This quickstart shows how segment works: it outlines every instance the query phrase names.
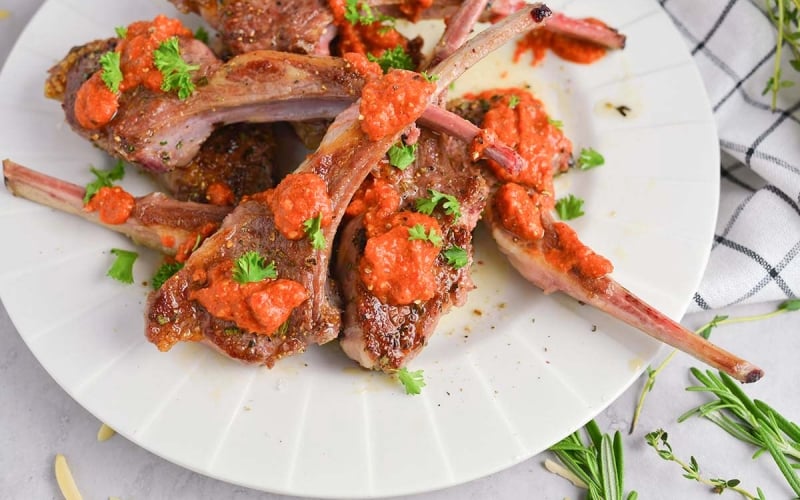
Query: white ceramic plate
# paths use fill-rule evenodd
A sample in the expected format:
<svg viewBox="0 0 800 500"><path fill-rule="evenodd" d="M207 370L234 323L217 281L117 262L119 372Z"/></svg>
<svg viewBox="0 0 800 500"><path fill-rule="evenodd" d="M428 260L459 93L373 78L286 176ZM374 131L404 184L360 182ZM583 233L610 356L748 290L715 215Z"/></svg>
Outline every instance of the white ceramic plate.
<svg viewBox="0 0 800 500"><path fill-rule="evenodd" d="M48 372L80 404L126 437L162 457L209 476L263 490L320 497L359 497L403 494L445 487L498 471L538 453L588 421L630 385L659 347L651 339L566 297L544 295L518 278L482 231L478 233L475 277L478 287L467 304L444 319L427 349L412 363L412 369L424 369L427 385L420 396L410 397L385 376L360 371L331 344L279 363L273 370L236 364L199 345L179 345L167 354L158 352L143 336L143 306L148 289L140 284L125 286L105 277L111 247L135 248L127 239L75 218L14 198L0 189L0 231L5 242L0 266L0 295L21 336ZM716 214L718 187L718 151L714 125L701 82L680 36L654 1L620 0L599 4L587 0L550 4L574 16L597 15L628 35L628 47L591 66L572 65L549 55L544 66L510 65L511 46L494 56L457 85L456 91L527 83L544 99L578 149L590 145L605 155L606 166L587 172L573 172L558 178L557 191L584 197L586 215L573 223L583 240L616 263L615 278L675 318L682 315L706 262ZM5 124L0 139L0 155L81 185L90 179L88 165L107 167L113 162L68 130L58 103L44 100L41 89L47 69L73 45L112 35L113 27L174 10L164 1L48 0L30 24L10 56L0 79L0 110ZM144 250L135 270L137 283L148 280L159 259ZM123 185L138 195L150 190L148 179L131 168ZM627 105L633 111L626 119L605 105Z"/></svg>

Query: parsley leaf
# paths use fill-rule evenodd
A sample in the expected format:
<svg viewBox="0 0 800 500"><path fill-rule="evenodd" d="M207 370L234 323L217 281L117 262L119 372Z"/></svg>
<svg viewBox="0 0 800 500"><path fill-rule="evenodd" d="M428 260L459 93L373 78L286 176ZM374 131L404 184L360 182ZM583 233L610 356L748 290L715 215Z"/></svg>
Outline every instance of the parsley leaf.
<svg viewBox="0 0 800 500"><path fill-rule="evenodd" d="M577 163L577 165L580 170L587 170L598 167L604 164L605 160L602 155L592 148L582 148Z"/></svg>
<svg viewBox="0 0 800 500"><path fill-rule="evenodd" d="M563 127L563 123L561 120L553 119L548 117L548 123L559 129L561 129Z"/></svg>
<svg viewBox="0 0 800 500"><path fill-rule="evenodd" d="M396 371L397 379L405 386L406 394L413 395L421 394L421 389L426 386L423 376L424 370L417 370L413 372L409 372L407 368L403 367Z"/></svg>
<svg viewBox="0 0 800 500"><path fill-rule="evenodd" d="M194 33L194 38L202 42L207 45L209 42L209 34L207 30L202 26L199 26L195 32Z"/></svg>
<svg viewBox="0 0 800 500"><path fill-rule="evenodd" d="M321 230L322 214L320 214L316 217L304 221L303 226L306 234L310 239L312 247L317 250L324 249L326 242Z"/></svg>
<svg viewBox="0 0 800 500"><path fill-rule="evenodd" d="M442 206L446 214L453 216L454 220L458 220L461 216L460 207L460 203L455 196L442 193L432 189L428 189L428 191L431 196L428 198L421 198L416 200L416 208L418 212L430 215L439 203L441 201L443 201Z"/></svg>
<svg viewBox="0 0 800 500"><path fill-rule="evenodd" d="M151 279L151 285L154 290L158 290L168 279L184 267L184 263L178 262L164 262L157 270Z"/></svg>
<svg viewBox="0 0 800 500"><path fill-rule="evenodd" d="M385 74L392 68L410 70L414 70L414 63L410 55L404 50L402 46L398 46L394 48L385 50L378 58L367 52L367 59L373 62L377 62Z"/></svg>
<svg viewBox="0 0 800 500"><path fill-rule="evenodd" d="M518 104L519 104L520 100L518 96L516 95L511 95L509 99L509 104L508 104L510 109L515 109Z"/></svg>
<svg viewBox="0 0 800 500"><path fill-rule="evenodd" d="M123 79L122 72L120 66L120 54L114 51L109 51L102 55L99 59L100 64L102 69L101 78L109 90L114 93L119 93L119 86Z"/></svg>
<svg viewBox="0 0 800 500"><path fill-rule="evenodd" d="M389 164L401 170L405 170L415 159L417 144L410 145L406 145L400 142L391 146L388 152Z"/></svg>
<svg viewBox="0 0 800 500"><path fill-rule="evenodd" d="M154 51L154 65L163 74L163 81L161 89L167 92L174 90L177 91L179 99L183 100L189 97L195 89L190 73L199 69L199 65L189 65L181 56L177 37L171 37L160 44L158 48Z"/></svg>
<svg viewBox="0 0 800 500"><path fill-rule="evenodd" d="M117 26L119 27L115 27L115 32L117 36L117 37L122 39L127 37L127 27L123 26Z"/></svg>
<svg viewBox="0 0 800 500"><path fill-rule="evenodd" d="M103 187L113 187L113 181L121 180L124 176L125 172L123 160L118 160L115 166L109 170L99 170L93 167L90 167L90 171L95 175L96 179L86 185L84 198L83 200L84 204L88 203L95 194Z"/></svg>
<svg viewBox="0 0 800 500"><path fill-rule="evenodd" d="M436 74L428 74L428 73L424 71L420 73L423 78L428 82L431 83L435 82L439 80L440 76Z"/></svg>
<svg viewBox="0 0 800 500"><path fill-rule="evenodd" d="M408 228L409 240L417 240L428 241L438 248L442 243L442 239L435 229L431 228L427 235L423 224L417 224L412 227Z"/></svg>
<svg viewBox="0 0 800 500"><path fill-rule="evenodd" d="M260 281L268 278L273 279L277 278L277 273L274 261L267 265L264 258L258 252L252 251L248 251L236 260L234 264L233 279L242 284Z"/></svg>
<svg viewBox="0 0 800 500"><path fill-rule="evenodd" d="M138 253L131 251L124 250L116 248L113 248L109 251L116 256L115 260L107 272L107 275L123 283L129 284L133 284L133 267L134 263L138 257Z"/></svg>
<svg viewBox="0 0 800 500"><path fill-rule="evenodd" d="M583 209L584 200L571 194L566 197L558 199L555 205L555 208L561 220L571 220L584 215Z"/></svg>
<svg viewBox="0 0 800 500"><path fill-rule="evenodd" d="M468 256L466 250L458 246L451 246L443 252L448 264L455 269L459 269L467 265L468 261Z"/></svg>
<svg viewBox="0 0 800 500"><path fill-rule="evenodd" d="M358 24L367 25L377 22L383 22L390 26L394 24L395 18L381 14L376 16L369 4L363 1L355 0L346 0L345 11L344 18L349 22L354 25Z"/></svg>

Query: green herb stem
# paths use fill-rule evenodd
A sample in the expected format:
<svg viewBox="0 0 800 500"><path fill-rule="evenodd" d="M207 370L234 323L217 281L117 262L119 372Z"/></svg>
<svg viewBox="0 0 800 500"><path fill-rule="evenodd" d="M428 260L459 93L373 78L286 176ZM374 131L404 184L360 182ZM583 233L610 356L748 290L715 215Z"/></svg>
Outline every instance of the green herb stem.
<svg viewBox="0 0 800 500"><path fill-rule="evenodd" d="M792 299L783 302L773 311L761 314L737 317L717 316L697 329L695 333L702 336L707 339L710 335L711 330L718 326L749 322L765 320L790 312L800 309L800 299ZM640 393L629 430L629 434L633 433L638 422L644 405L647 394L652 391L655 384L656 377L662 372L675 356L678 350L674 348L654 370L650 365L646 368L647 377Z"/></svg>

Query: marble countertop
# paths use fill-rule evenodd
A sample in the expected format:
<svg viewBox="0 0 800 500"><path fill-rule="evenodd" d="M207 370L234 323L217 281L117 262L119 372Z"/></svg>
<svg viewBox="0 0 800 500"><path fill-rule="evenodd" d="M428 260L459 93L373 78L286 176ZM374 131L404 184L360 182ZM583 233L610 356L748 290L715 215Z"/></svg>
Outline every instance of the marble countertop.
<svg viewBox="0 0 800 500"><path fill-rule="evenodd" d="M52 470L55 454L65 454L84 498L99 499L114 496L123 499L279 499L288 497L255 491L205 477L159 458L118 435L103 443L95 438L101 423L73 400L50 378L23 342L0 303L0 454L0 499L61 498ZM760 486L768 498L792 498L792 492L768 455L752 461L753 447L737 441L707 421L695 418L679 424L675 418L704 400L702 395L683 391L692 381L687 369L698 364L681 353L659 377L649 398L637 430L630 436L627 432L642 382L633 385L596 418L603 431L621 430L624 434L626 490L636 490L641 498L705 498L714 495L709 488L683 478L678 464L664 462L644 442L645 433L662 427L667 430L676 455L687 460L694 455L706 477L740 478L743 488L753 492ZM716 343L761 365L768 373L762 381L746 388L751 397L766 400L794 422L800 421L800 398L792 387L800 374L796 353L800 352L800 313L783 315L766 321L727 326L714 332ZM580 498L583 493L566 481L544 470L545 453L495 474L451 488L405 498L420 500L540 498L544 499ZM17 37L42 0L12 0L0 2L0 65L4 62ZM742 316L771 311L777 304L760 304L685 316L682 323L694 329L717 314Z"/></svg>

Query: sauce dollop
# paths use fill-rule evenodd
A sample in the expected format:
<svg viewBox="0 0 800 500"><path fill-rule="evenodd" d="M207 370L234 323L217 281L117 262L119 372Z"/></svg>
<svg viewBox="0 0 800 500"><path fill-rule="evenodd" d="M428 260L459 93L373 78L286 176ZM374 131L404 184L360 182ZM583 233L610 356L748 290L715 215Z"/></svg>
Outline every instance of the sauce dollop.
<svg viewBox="0 0 800 500"><path fill-rule="evenodd" d="M543 236L544 232L541 219L541 207L538 200L539 196L534 193L530 194L526 188L516 183L508 183L501 186L497 191L494 197L494 203L503 227L522 238L531 241L537 240Z"/></svg>
<svg viewBox="0 0 800 500"><path fill-rule="evenodd" d="M574 271L586 278L592 279L601 277L613 271L613 266L609 260L595 252L580 241L575 231L565 223L556 222L551 225L553 230L548 236L549 240L544 253L545 259L552 265L564 272Z"/></svg>
<svg viewBox="0 0 800 500"><path fill-rule="evenodd" d="M308 292L300 283L287 279L265 280L242 284L232 279L233 261L225 261L212 267L208 273L208 287L190 292L190 298L199 302L209 313L218 318L234 322L238 327L247 332L272 336L289 317L294 309L308 298Z"/></svg>
<svg viewBox="0 0 800 500"><path fill-rule="evenodd" d="M363 86L360 107L361 128L371 140L376 141L387 136L399 133L423 113L437 86L418 73L404 70L393 69L380 78L370 80Z"/></svg>
<svg viewBox="0 0 800 500"><path fill-rule="evenodd" d="M288 174L268 196L268 203L274 215L276 227L287 239L296 240L303 238L305 234L304 222L315 217L322 216L320 227L330 226L332 214L332 203L327 192L327 186L319 175L312 173Z"/></svg>
<svg viewBox="0 0 800 500"><path fill-rule="evenodd" d="M345 18L346 0L327 0L334 17L334 25L338 28L339 48L341 53L353 52L363 54L369 54L378 57L387 49L393 49L399 46L404 50L408 50L408 40L393 27L385 24L379 18L370 23L352 22ZM374 11L364 2L359 1L356 8L362 12L369 8L374 17Z"/></svg>
<svg viewBox="0 0 800 500"><path fill-rule="evenodd" d="M572 150L572 143L550 119L542 102L525 89L519 88L493 89L466 96L467 98L481 100L490 106L484 117L482 127L487 133L513 148L526 160L527 166L516 173L512 173L492 161L488 162L494 174L502 181L518 183L532 188L542 197L539 201L543 210L552 209L555 203L553 180L554 171L563 171L568 168Z"/></svg>
<svg viewBox="0 0 800 500"><path fill-rule="evenodd" d="M436 219L424 214L403 211L395 214L387 221L385 231L368 239L364 253L359 263L359 275L366 288L382 302L394 305L403 305L432 298L436 291L436 278L433 270L440 248L429 241L409 239L409 229L418 224L422 225L427 233L433 231L441 237L441 229Z"/></svg>
<svg viewBox="0 0 800 500"><path fill-rule="evenodd" d="M120 39L114 51L120 54L120 67L122 74L122 80L119 86L119 94L141 85L153 91L160 91L164 76L155 67L153 53L162 42L174 36L191 37L193 33L182 24L180 20L158 15L151 21L137 21L128 26L125 37ZM86 129L97 130L111 121L119 108L119 95L111 91L102 79L103 70L99 69L78 90L74 107L75 117L79 124Z"/></svg>
<svg viewBox="0 0 800 500"><path fill-rule="evenodd" d="M135 198L119 186L104 186L98 190L83 208L88 211L98 211L99 218L103 223L114 225L122 224L127 221L131 214L135 205Z"/></svg>

